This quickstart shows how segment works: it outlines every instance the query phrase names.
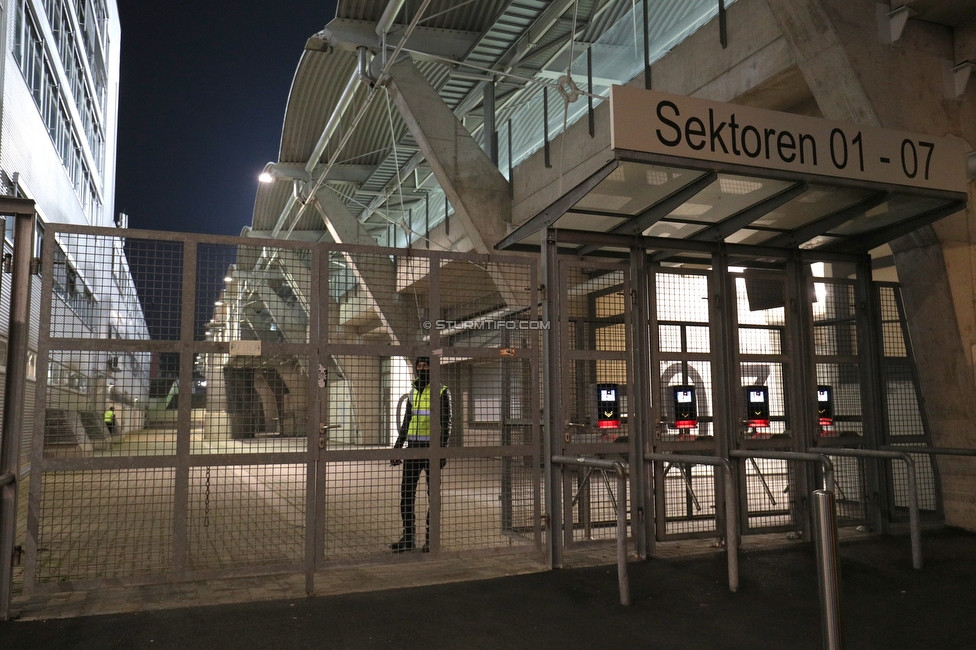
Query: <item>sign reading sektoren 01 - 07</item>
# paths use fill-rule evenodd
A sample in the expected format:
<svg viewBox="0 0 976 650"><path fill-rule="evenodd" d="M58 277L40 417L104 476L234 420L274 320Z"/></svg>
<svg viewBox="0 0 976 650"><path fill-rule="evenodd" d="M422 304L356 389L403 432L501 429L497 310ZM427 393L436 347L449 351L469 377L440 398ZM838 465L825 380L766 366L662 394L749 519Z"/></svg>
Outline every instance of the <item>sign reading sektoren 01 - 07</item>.
<svg viewBox="0 0 976 650"><path fill-rule="evenodd" d="M622 86L612 86L611 91L611 145L613 149L658 154L771 169L966 193L967 185L965 155L968 148L963 140L953 137L938 137L833 121Z"/></svg>

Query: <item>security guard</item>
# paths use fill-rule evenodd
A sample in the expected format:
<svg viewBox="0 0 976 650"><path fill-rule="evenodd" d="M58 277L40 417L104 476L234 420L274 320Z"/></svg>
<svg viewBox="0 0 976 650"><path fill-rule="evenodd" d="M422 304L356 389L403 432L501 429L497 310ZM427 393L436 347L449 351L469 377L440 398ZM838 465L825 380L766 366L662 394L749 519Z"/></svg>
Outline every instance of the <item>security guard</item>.
<svg viewBox="0 0 976 650"><path fill-rule="evenodd" d="M109 409L104 412L104 421L106 426L108 430L109 436L114 435L115 431L116 419L115 413L114 406L110 406Z"/></svg>
<svg viewBox="0 0 976 650"><path fill-rule="evenodd" d="M418 357L415 362L415 380L408 400L404 419L400 426L395 448L426 448L430 446L431 429L430 424L431 411L430 382L430 357ZM415 528L415 506L416 492L421 472L426 472L426 478L429 503L430 487L430 475L429 458L403 460L403 473L401 485L400 512L403 525L403 533L400 540L391 545L392 552L401 553L416 549ZM446 386L442 386L440 393L440 447L446 447L451 431L451 398ZM422 552L429 552L429 508L426 519L426 536ZM446 465L446 459L442 458L440 462L441 469ZM392 460L391 465L400 465L401 460Z"/></svg>

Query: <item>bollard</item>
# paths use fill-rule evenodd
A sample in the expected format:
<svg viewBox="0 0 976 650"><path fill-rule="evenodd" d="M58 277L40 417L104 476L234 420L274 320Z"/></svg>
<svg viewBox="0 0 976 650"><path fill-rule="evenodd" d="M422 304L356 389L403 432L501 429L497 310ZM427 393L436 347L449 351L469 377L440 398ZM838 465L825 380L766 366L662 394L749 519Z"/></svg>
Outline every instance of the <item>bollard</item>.
<svg viewBox="0 0 976 650"><path fill-rule="evenodd" d="M819 588L821 604L823 647L827 650L841 650L843 646L840 609L838 549L834 493L817 489L813 494L814 516Z"/></svg>

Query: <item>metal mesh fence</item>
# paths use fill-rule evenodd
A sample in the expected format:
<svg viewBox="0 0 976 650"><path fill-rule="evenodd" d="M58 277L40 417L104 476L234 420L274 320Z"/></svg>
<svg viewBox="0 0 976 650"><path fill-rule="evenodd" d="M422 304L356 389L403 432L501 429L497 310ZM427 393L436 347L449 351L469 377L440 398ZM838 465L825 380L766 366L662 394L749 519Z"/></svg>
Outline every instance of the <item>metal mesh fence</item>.
<svg viewBox="0 0 976 650"><path fill-rule="evenodd" d="M306 484L306 466L298 464L262 464L254 465L192 467L189 478L189 503L187 528L188 548L188 567L192 570L220 569L285 563L293 565L301 562L304 556Z"/></svg>
<svg viewBox="0 0 976 650"><path fill-rule="evenodd" d="M534 545L536 538L535 515L535 488L537 474L530 459L526 457L496 457L492 458L467 458L451 459L442 471L441 514L441 549L452 551L498 548Z"/></svg>
<svg viewBox="0 0 976 650"><path fill-rule="evenodd" d="M173 521L175 480L173 470L168 468L145 468L128 470L76 471L44 472L41 481L38 520L35 580L42 583L75 581L100 578L126 578L162 575L171 571L174 550Z"/></svg>
<svg viewBox="0 0 976 650"><path fill-rule="evenodd" d="M626 508L630 501L630 482L626 493L622 499L618 492L616 477L613 473L598 469L581 467L582 468L566 468L563 474L563 479L570 488L573 517L573 530L572 537L574 542L607 539L615 539L617 532L617 508Z"/></svg>
<svg viewBox="0 0 976 650"><path fill-rule="evenodd" d="M836 503L838 524L842 526L857 525L868 521L871 513L871 506L865 480L867 463L872 461L862 458L839 456L828 456L833 463L835 474Z"/></svg>
<svg viewBox="0 0 976 650"><path fill-rule="evenodd" d="M910 340L898 286L881 284L877 289L877 297L880 308L883 342L882 374L886 421L886 442L900 447L929 446L931 441L923 416L919 389L910 349ZM938 512L939 482L936 464L931 456L924 454L912 454L916 464L919 506L922 511ZM891 481L890 494L895 509L891 514L894 519L907 519L908 487L905 463L893 462L889 466Z"/></svg>
<svg viewBox="0 0 976 650"><path fill-rule="evenodd" d="M785 379L789 371L789 352L785 343L785 317L786 285L784 276L758 274L735 277L735 284L738 327L740 370L740 379L742 387L765 386L767 390L769 418L768 426L751 426L746 435L747 439L764 439L789 433L790 422ZM743 393L740 411L743 420L752 420Z"/></svg>
<svg viewBox="0 0 976 650"><path fill-rule="evenodd" d="M783 529L794 525L797 502L796 478L794 468L788 461L760 458L748 458L743 461L744 472L740 488L744 490L746 509L747 528L754 532Z"/></svg>
<svg viewBox="0 0 976 650"><path fill-rule="evenodd" d="M938 511L938 486L935 466L930 455L911 453L911 447L927 446L920 444L895 445L909 453L915 463L919 507L920 511L934 513ZM905 463L898 461L889 461L891 466L895 513L895 519L908 520L908 469Z"/></svg>
<svg viewBox="0 0 976 650"><path fill-rule="evenodd" d="M708 302L709 298L708 277L702 274L679 273L658 271L654 274L657 327L656 343L660 377L660 402L662 414L668 425L661 435L664 441L689 441L704 437L714 436L712 368ZM693 387L697 416L697 426L690 428L677 428L673 389L678 386Z"/></svg>
<svg viewBox="0 0 976 650"><path fill-rule="evenodd" d="M816 379L819 390L826 390L831 399L832 407L831 422L821 422L818 431L821 438L864 436L861 400L862 378L859 366L855 290L854 284L849 281L833 279L818 280L813 283L814 352L816 359Z"/></svg>
<svg viewBox="0 0 976 650"><path fill-rule="evenodd" d="M434 509L434 550L533 549L540 545L539 332L534 265L477 256L171 235L120 238L88 227L53 234L45 252L48 263L45 333L39 365L45 377L43 444L36 445L39 489L31 500L38 527L28 582L171 579L182 576L294 570L327 562L390 557L391 545L404 531L403 477L412 473L417 549L427 540L427 512ZM443 434L444 445L390 449L401 435L416 432L402 425L409 407L415 421L444 407L446 416L429 418L431 438ZM429 357L434 382L428 405L417 402L414 358ZM309 440L320 442L311 454Z"/></svg>
<svg viewBox="0 0 976 650"><path fill-rule="evenodd" d="M666 506L665 534L678 536L693 533L714 533L716 526L715 516L716 512L715 470L712 466L675 462L663 464Z"/></svg>

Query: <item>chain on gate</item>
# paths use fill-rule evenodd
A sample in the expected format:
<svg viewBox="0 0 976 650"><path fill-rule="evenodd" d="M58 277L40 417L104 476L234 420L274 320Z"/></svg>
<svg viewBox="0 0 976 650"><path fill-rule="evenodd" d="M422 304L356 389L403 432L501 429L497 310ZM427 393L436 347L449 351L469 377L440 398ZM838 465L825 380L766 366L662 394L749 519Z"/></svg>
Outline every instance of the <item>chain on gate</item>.
<svg viewBox="0 0 976 650"><path fill-rule="evenodd" d="M204 527L209 527L210 492L211 490L211 466L206 466L205 491L205 500L204 523Z"/></svg>

